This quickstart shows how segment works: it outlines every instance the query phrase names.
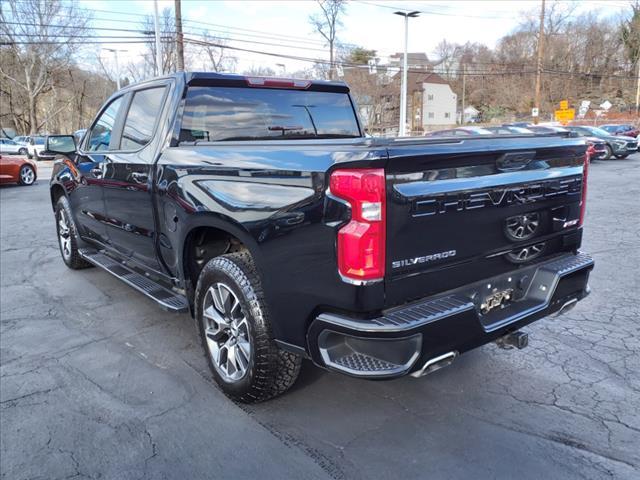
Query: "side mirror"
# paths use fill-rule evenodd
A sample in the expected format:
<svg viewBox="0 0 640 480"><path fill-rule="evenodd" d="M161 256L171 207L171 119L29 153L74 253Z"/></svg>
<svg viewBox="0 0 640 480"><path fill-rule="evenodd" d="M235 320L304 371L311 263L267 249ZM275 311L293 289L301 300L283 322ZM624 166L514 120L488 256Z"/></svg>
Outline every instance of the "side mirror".
<svg viewBox="0 0 640 480"><path fill-rule="evenodd" d="M51 135L46 137L45 151L56 154L68 155L76 152L77 147L76 146L75 138L71 135Z"/></svg>

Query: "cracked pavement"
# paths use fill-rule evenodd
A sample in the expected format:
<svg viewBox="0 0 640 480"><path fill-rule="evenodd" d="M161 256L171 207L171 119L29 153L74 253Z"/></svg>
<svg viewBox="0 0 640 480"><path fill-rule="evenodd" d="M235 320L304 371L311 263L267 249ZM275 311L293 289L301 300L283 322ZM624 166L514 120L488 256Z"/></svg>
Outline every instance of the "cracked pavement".
<svg viewBox="0 0 640 480"><path fill-rule="evenodd" d="M591 277L592 295L562 317L544 319L526 328L531 345L523 351L504 351L491 344L461 356L453 365L421 379L369 382L327 373L307 363L295 388L280 399L254 406L239 406L228 400L213 385L189 316L168 314L107 273L96 269L68 271L59 256L47 185L50 168L41 166L39 183L33 187L0 186L0 475L2 479L112 478L116 479L307 478L358 479L381 478L496 478L631 479L640 477L640 248L640 153L629 158L591 164L587 224L583 249L596 257L596 267Z"/></svg>

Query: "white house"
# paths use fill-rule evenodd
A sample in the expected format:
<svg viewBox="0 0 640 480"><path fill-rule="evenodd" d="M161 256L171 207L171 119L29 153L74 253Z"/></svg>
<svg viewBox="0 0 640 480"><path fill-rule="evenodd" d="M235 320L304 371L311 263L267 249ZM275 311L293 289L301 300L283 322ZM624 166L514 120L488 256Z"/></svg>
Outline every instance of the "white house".
<svg viewBox="0 0 640 480"><path fill-rule="evenodd" d="M421 81L422 85L422 123L424 126L445 125L451 125L456 123L457 101L457 96L446 81L436 73L430 73L425 75Z"/></svg>

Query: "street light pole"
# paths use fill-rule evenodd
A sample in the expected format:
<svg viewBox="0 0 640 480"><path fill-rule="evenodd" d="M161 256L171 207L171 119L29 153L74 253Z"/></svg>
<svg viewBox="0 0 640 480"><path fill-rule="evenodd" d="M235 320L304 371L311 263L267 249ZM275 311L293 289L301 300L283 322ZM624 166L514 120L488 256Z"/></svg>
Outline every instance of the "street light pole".
<svg viewBox="0 0 640 480"><path fill-rule="evenodd" d="M161 53L160 30L159 24L158 5L157 0L154 0L154 22L155 30L156 62L156 75L159 76L163 74L163 67L161 61L162 57Z"/></svg>
<svg viewBox="0 0 640 480"><path fill-rule="evenodd" d="M400 105L399 136L406 136L406 118L407 96L408 68L408 19L418 17L420 12L417 11L405 12L398 11L393 13L404 17L405 25L404 45L403 66L403 71L401 88Z"/></svg>
<svg viewBox="0 0 640 480"><path fill-rule="evenodd" d="M117 90L120 90L121 86L120 80L120 76L119 59L118 52L127 52L127 50L122 50L107 48L103 49L114 53L115 59L116 74L116 78Z"/></svg>

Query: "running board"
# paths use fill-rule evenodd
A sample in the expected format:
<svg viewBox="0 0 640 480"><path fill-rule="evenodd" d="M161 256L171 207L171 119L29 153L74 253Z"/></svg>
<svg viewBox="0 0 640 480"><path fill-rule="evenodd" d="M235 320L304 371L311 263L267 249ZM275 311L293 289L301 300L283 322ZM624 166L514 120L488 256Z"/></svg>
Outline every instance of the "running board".
<svg viewBox="0 0 640 480"><path fill-rule="evenodd" d="M171 312L179 313L188 311L188 301L186 297L175 292L163 286L144 275L138 273L128 267L124 264L99 251L88 249L79 249L80 256L90 263L105 270L135 289L142 293L156 302L164 309Z"/></svg>

